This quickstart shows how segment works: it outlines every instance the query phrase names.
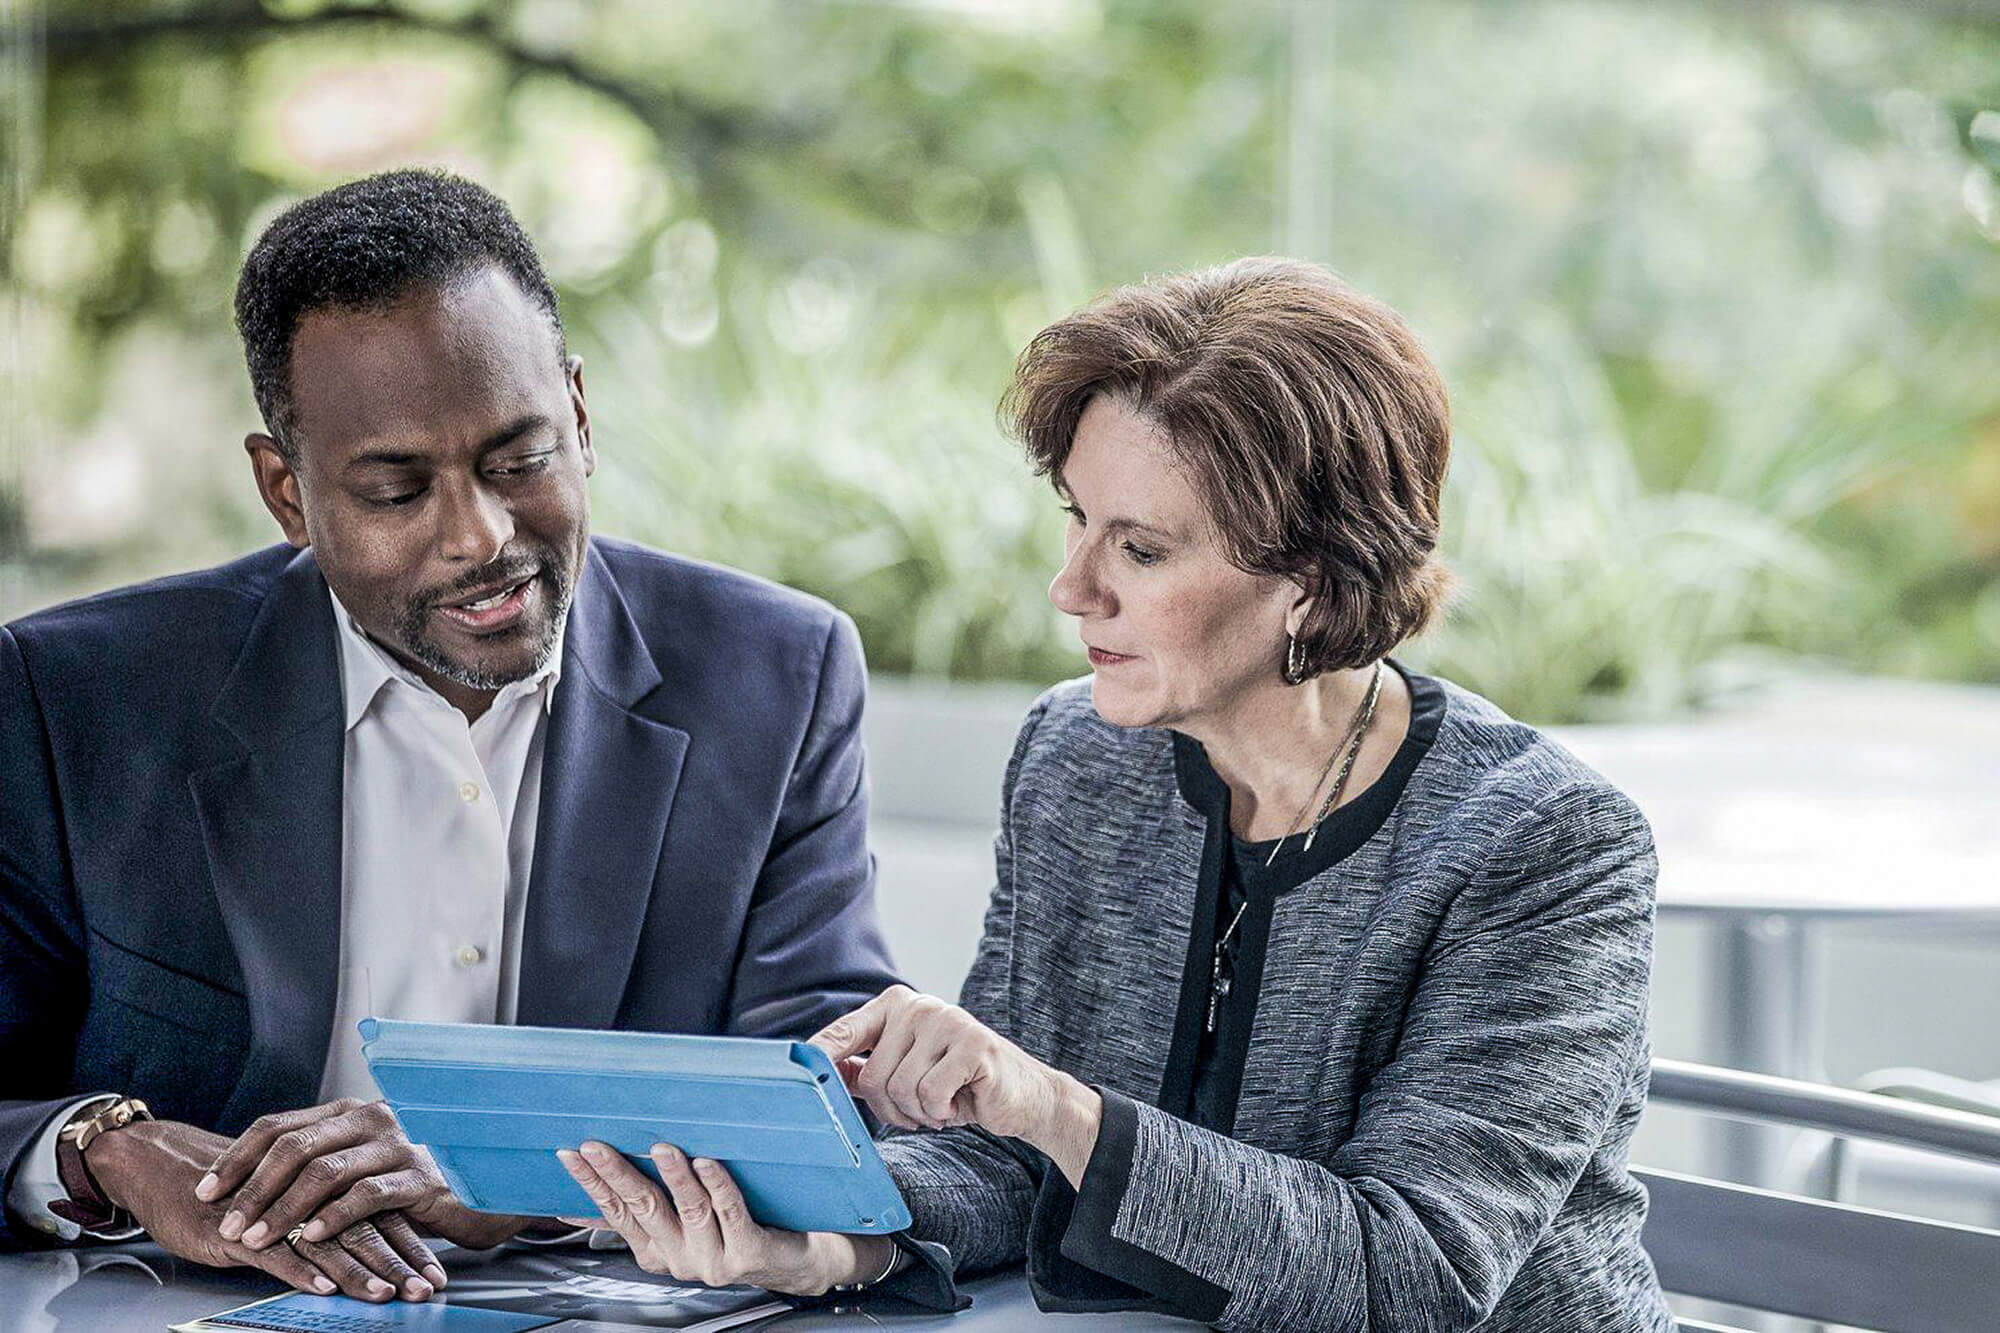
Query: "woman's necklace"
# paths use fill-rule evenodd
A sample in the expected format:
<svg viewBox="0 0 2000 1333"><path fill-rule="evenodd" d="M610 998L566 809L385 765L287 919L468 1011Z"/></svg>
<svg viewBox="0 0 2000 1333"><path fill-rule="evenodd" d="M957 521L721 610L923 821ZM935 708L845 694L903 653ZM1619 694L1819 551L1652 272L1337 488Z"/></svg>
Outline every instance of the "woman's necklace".
<svg viewBox="0 0 2000 1333"><path fill-rule="evenodd" d="M1320 806L1309 828L1301 850L1309 850L1320 827L1343 791L1376 708L1382 677L1382 667L1378 660L1369 689L1333 756L1295 815L1291 825L1298 826L1314 796L1333 769L1335 758L1340 761L1339 774ZM1267 868L1272 864L1287 839L1300 829L1294 827L1277 840L1265 864Z"/></svg>
<svg viewBox="0 0 2000 1333"><path fill-rule="evenodd" d="M1309 850L1321 825L1338 800L1349 778L1377 704L1382 677L1382 667L1378 660L1369 690L1325 768L1295 815L1291 825L1297 826L1311 804L1312 798L1339 762L1338 775L1308 829L1301 850ZM1213 951L1210 988L1205 1025L1205 1033L1213 1034L1217 1027L1220 1005L1230 992L1233 979L1223 973L1227 952L1248 905L1247 892ZM1284 843L1299 828L1293 827L1277 841L1265 863L1267 868L1274 862Z"/></svg>

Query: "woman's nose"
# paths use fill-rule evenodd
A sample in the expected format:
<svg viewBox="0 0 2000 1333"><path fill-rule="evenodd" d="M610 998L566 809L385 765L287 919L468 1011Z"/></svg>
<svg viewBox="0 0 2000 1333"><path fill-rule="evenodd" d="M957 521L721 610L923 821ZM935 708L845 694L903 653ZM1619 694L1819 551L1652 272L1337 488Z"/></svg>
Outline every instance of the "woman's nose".
<svg viewBox="0 0 2000 1333"><path fill-rule="evenodd" d="M1093 562L1087 543L1078 542L1067 553L1065 560L1049 586L1048 595L1053 605L1065 614L1080 617L1101 611L1104 597L1102 588L1094 573Z"/></svg>

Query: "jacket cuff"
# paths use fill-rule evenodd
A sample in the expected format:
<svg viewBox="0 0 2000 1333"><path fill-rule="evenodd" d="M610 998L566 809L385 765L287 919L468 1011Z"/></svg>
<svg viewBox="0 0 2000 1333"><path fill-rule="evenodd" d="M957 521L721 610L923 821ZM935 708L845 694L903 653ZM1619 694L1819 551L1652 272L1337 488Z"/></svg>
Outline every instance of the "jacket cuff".
<svg viewBox="0 0 2000 1333"><path fill-rule="evenodd" d="M914 1261L887 1278L858 1292L828 1292L816 1297L784 1297L797 1308L814 1309L851 1306L882 1298L891 1298L931 1310L954 1312L968 1308L973 1302L954 1285L954 1259L946 1246L935 1242L917 1240L907 1232L896 1232L887 1238Z"/></svg>
<svg viewBox="0 0 2000 1333"><path fill-rule="evenodd" d="M1103 1109L1098 1138L1076 1191L1059 1170L1048 1170L1036 1202L1028 1246L1031 1289L1042 1310L1075 1312L1142 1309L1214 1324L1231 1298L1227 1290L1115 1235L1118 1212L1128 1191L1137 1138L1138 1106L1126 1096L1099 1086Z"/></svg>

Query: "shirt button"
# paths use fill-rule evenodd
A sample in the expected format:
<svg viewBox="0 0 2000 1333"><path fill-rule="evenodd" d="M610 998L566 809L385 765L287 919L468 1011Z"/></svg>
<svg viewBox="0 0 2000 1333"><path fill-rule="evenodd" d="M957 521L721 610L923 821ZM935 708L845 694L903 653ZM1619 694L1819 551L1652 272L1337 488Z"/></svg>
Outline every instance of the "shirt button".
<svg viewBox="0 0 2000 1333"><path fill-rule="evenodd" d="M464 802L469 803L475 802L479 796L479 786L467 780L459 785L458 792Z"/></svg>
<svg viewBox="0 0 2000 1333"><path fill-rule="evenodd" d="M483 961L484 953L480 948L470 945L460 946L456 952L455 957L458 964L464 967L472 967Z"/></svg>

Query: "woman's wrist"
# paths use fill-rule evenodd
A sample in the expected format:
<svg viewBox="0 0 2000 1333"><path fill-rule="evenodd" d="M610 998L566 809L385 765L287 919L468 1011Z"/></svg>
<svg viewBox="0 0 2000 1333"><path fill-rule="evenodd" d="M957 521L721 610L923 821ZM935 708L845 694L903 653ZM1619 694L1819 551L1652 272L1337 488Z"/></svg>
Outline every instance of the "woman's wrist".
<svg viewBox="0 0 2000 1333"><path fill-rule="evenodd" d="M1036 1133L1025 1141L1049 1157L1074 1188L1080 1188L1082 1177L1095 1147L1102 1119L1102 1097L1095 1089L1061 1070L1052 1070L1052 1092L1049 1109Z"/></svg>
<svg viewBox="0 0 2000 1333"><path fill-rule="evenodd" d="M821 1295L834 1288L874 1282L886 1275L899 1249L888 1237L831 1233L811 1233L810 1240L820 1251L819 1261L813 1265L817 1290L796 1293L803 1295Z"/></svg>

